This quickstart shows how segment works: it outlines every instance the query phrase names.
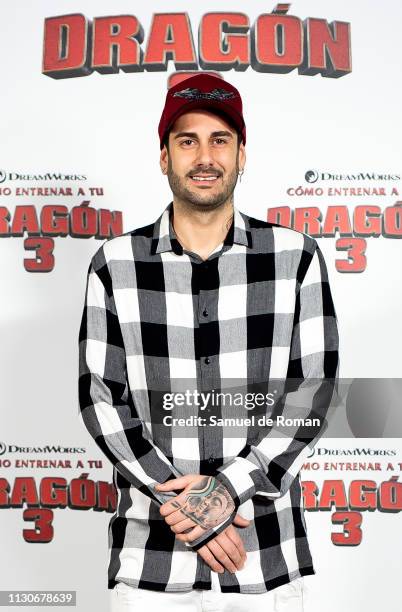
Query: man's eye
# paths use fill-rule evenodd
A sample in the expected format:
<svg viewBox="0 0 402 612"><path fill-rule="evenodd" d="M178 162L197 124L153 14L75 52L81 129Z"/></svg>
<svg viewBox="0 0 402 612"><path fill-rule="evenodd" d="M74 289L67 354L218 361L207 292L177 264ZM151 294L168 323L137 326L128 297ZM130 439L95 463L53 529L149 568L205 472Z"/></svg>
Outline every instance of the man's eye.
<svg viewBox="0 0 402 612"><path fill-rule="evenodd" d="M216 143L219 145L228 143L227 142L226 139L222 138L215 138L214 141ZM186 139L180 142L181 145L190 145L194 143L195 141L192 139Z"/></svg>

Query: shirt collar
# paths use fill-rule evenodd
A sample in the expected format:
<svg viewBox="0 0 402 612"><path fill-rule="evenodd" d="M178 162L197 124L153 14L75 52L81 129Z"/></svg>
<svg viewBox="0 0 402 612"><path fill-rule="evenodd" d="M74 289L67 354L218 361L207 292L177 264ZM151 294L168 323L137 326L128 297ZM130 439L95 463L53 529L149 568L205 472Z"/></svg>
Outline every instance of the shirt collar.
<svg viewBox="0 0 402 612"><path fill-rule="evenodd" d="M179 255L183 255L183 248L178 240L172 224L173 202L170 202L163 212L154 224L153 237L152 235L150 254L152 255L163 252L172 251ZM224 245L231 247L234 243L246 246L252 249L252 239L248 216L243 213L233 205L234 217L232 223L224 240Z"/></svg>

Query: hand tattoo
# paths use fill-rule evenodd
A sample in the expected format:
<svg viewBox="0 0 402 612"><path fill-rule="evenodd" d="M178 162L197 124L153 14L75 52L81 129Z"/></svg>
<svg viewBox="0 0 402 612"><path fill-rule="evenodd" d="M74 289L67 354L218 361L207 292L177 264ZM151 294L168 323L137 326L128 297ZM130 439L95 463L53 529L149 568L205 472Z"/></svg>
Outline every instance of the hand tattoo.
<svg viewBox="0 0 402 612"><path fill-rule="evenodd" d="M234 502L226 487L213 476L207 476L196 483L192 489L186 493L185 501L181 504L175 501L171 504L182 511L183 514L205 529L218 525L231 515L235 507Z"/></svg>

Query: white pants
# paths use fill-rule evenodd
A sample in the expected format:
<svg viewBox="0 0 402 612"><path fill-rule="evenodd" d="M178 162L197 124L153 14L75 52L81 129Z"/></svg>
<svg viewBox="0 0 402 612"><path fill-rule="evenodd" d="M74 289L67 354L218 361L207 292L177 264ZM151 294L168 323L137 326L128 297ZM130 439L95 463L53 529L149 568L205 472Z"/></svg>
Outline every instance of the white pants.
<svg viewBox="0 0 402 612"><path fill-rule="evenodd" d="M187 592L164 592L135 588L119 582L110 592L110 612L170 612L291 612L304 612L303 595L305 586L303 578L299 578L268 592L258 594L224 593L220 591L218 574L211 571L212 581L212 589L208 591L198 589Z"/></svg>

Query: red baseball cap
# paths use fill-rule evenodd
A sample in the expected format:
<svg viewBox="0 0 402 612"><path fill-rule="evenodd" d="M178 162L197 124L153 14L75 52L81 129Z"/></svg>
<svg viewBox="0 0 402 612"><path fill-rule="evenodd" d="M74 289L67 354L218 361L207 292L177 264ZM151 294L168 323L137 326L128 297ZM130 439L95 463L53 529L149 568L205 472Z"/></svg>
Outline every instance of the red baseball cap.
<svg viewBox="0 0 402 612"><path fill-rule="evenodd" d="M231 84L219 77L201 72L189 77L170 88L167 93L164 107L158 127L161 150L166 134L178 117L187 112L200 108L224 115L228 121L241 135L244 145L246 141L246 128L243 116L242 101L239 91Z"/></svg>

